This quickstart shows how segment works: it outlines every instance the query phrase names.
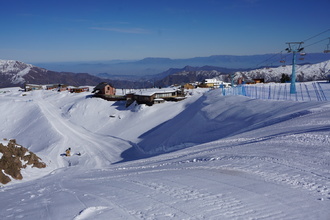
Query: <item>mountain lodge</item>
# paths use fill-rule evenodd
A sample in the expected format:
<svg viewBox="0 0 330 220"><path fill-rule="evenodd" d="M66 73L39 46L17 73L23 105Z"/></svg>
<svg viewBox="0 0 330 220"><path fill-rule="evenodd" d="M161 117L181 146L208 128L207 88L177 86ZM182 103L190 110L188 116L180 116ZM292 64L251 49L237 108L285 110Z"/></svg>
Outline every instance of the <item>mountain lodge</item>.
<svg viewBox="0 0 330 220"><path fill-rule="evenodd" d="M145 104L149 106L154 105L152 104L162 103L166 101L179 101L184 99L185 97L183 92L181 89L173 88L166 88L162 89L149 89L145 91L140 90L140 91L132 93L126 94L126 106L128 106L134 102L135 101L139 104Z"/></svg>

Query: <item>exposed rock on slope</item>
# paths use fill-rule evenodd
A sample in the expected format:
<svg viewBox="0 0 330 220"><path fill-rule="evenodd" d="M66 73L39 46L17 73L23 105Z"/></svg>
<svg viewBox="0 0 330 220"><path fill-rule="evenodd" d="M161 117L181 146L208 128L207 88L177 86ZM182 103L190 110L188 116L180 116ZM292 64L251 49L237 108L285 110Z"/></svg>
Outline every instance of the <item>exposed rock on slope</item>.
<svg viewBox="0 0 330 220"><path fill-rule="evenodd" d="M29 164L33 167L40 168L45 168L46 166L37 155L29 151L25 148L17 144L15 138L9 141L7 146L1 143L0 144L0 183L5 184L11 181L11 177L18 180L24 179L21 173L21 169L25 169Z"/></svg>

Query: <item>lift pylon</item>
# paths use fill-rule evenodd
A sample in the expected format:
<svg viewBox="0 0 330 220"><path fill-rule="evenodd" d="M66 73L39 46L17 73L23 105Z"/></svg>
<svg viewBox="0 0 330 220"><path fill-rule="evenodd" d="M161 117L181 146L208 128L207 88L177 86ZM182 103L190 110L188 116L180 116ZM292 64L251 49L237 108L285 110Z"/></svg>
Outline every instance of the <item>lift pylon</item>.
<svg viewBox="0 0 330 220"><path fill-rule="evenodd" d="M293 53L292 64L292 72L291 79L290 92L291 94L295 94L296 92L296 85L295 87L296 77L295 67L296 61L296 53L300 53L304 48L303 49L302 44L305 42L288 42L288 48L286 48L286 51L289 53Z"/></svg>

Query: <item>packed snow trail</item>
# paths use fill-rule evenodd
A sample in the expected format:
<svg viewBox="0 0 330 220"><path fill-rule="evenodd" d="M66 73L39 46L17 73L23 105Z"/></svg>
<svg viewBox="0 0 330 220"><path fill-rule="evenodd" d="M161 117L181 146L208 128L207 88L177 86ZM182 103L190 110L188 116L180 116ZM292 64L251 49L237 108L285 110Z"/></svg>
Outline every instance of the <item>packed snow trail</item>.
<svg viewBox="0 0 330 220"><path fill-rule="evenodd" d="M54 107L50 101L47 102L43 96L43 91L34 91L34 101L39 107L54 129L63 137L61 141L53 145L50 154L51 157L59 157L59 155L63 154L66 148L71 147L74 152L83 154L79 159L73 153L73 156L64 160L73 165L79 163L79 166L84 165L94 168L101 168L109 165L114 162L121 160L120 155L123 149L131 147L130 143L121 139L110 137L112 136L99 135L95 133L92 133L80 126L75 125L65 118L62 115L55 106Z"/></svg>
<svg viewBox="0 0 330 220"><path fill-rule="evenodd" d="M326 219L330 214L328 210L329 201L320 201L317 196L299 187L293 188L288 185L267 179L260 175L244 171L244 167L233 167L223 164L228 160L196 160L186 155L185 160L180 163L168 159L166 164L154 162L152 166L146 165L148 159L138 162L114 165L110 168L101 170L88 170L84 172L76 173L74 169L60 170L46 177L36 184L24 183L13 188L9 187L2 190L2 199L7 202L1 204L2 210L0 215L1 219L21 218L26 219L36 219L40 216L44 219L165 219L169 218L180 219L283 219ZM247 165L253 160L245 161L238 157L233 161ZM260 165L268 165L267 161L261 161ZM163 156L158 156L159 161L162 161ZM174 159L177 153L172 153ZM302 207L308 211L301 211ZM296 178L300 175L296 173ZM228 153L233 152L224 150Z"/></svg>

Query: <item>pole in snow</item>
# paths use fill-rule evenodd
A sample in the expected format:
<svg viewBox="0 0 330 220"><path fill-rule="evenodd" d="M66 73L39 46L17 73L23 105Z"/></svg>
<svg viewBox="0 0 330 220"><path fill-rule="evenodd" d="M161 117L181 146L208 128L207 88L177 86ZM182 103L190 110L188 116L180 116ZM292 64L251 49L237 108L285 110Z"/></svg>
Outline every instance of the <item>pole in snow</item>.
<svg viewBox="0 0 330 220"><path fill-rule="evenodd" d="M231 81L231 86L233 89L234 85L234 81L235 73L230 73Z"/></svg>
<svg viewBox="0 0 330 220"><path fill-rule="evenodd" d="M304 48L301 47L301 45L305 42L289 42L287 43L289 47L285 50L289 53L293 53L292 64L292 70L291 81L290 90L290 94L296 94L296 84L295 86L296 79L296 73L295 69L296 61L296 54L297 52L301 52Z"/></svg>

